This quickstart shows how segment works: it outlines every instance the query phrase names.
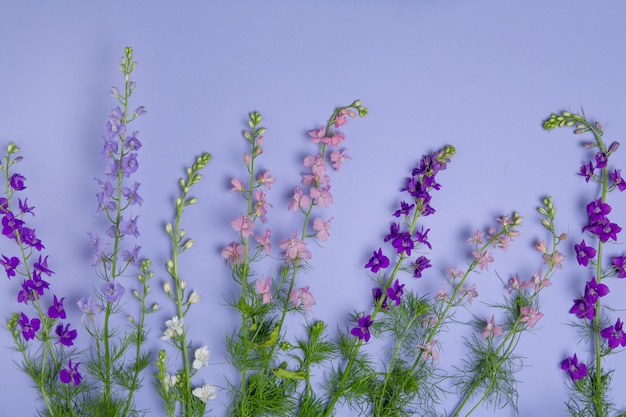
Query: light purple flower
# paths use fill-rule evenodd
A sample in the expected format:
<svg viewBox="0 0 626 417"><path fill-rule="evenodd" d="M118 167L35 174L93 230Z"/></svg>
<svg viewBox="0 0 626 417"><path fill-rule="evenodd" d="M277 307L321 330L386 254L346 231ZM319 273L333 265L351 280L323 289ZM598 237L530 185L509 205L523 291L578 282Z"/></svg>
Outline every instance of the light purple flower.
<svg viewBox="0 0 626 417"><path fill-rule="evenodd" d="M107 301L112 303L117 301L124 293L126 289L122 285L117 282L110 281L101 285L101 290Z"/></svg>

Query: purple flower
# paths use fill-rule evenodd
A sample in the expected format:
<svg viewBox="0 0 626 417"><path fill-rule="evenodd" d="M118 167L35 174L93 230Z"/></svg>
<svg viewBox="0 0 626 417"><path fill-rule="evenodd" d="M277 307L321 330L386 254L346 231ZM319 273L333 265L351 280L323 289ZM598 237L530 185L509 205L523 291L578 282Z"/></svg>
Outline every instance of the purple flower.
<svg viewBox="0 0 626 417"><path fill-rule="evenodd" d="M137 192L140 185L140 183L136 182L134 182L131 188L125 187L122 188L122 195L127 198L127 201L131 204L129 205L137 204L141 206L143 202L143 199L141 198Z"/></svg>
<svg viewBox="0 0 626 417"><path fill-rule="evenodd" d="M619 278L626 278L626 267L625 263L626 259L626 256L620 256L622 257L617 257L613 259L613 265L615 270L618 275L616 276Z"/></svg>
<svg viewBox="0 0 626 417"><path fill-rule="evenodd" d="M92 302L91 297L86 300L83 296L77 303L77 305L83 314L81 318L81 323L85 323L85 318L90 318L102 312L102 307L97 304Z"/></svg>
<svg viewBox="0 0 626 417"><path fill-rule="evenodd" d="M102 259L106 257L104 250L106 246L106 242L99 236L97 231L95 237L91 233L87 233L93 246L94 252L91 258L91 265L94 266L101 262Z"/></svg>
<svg viewBox="0 0 626 417"><path fill-rule="evenodd" d="M46 256L42 261L41 255L39 255L38 262L37 260L34 264L34 268L35 270L41 272L39 273L44 273L50 277L52 275L53 271L49 270L47 262L48 256Z"/></svg>
<svg viewBox="0 0 626 417"><path fill-rule="evenodd" d="M24 339L27 340L34 339L36 333L39 329L41 324L40 320L36 318L30 319L23 313L21 313L21 317L18 323L20 325Z"/></svg>
<svg viewBox="0 0 626 417"><path fill-rule="evenodd" d="M119 230L122 235L132 235L135 237L139 237L139 232L137 228L137 220L139 216L137 215L132 219L126 220L122 217L119 224Z"/></svg>
<svg viewBox="0 0 626 417"><path fill-rule="evenodd" d="M562 362L561 367L562 370L567 370L572 380L576 381L585 377L588 376L586 365L583 363L579 363L575 353L574 356L566 359Z"/></svg>
<svg viewBox="0 0 626 417"><path fill-rule="evenodd" d="M78 370L79 363L73 366L72 364L72 360L70 359L68 364L68 368L60 371L59 377L62 383L69 384L73 380L75 385L77 386L80 384L82 377Z"/></svg>
<svg viewBox="0 0 626 417"><path fill-rule="evenodd" d="M390 226L390 233L385 236L384 241L385 242L387 242L391 240L395 240L400 234L400 225L397 223L392 223Z"/></svg>
<svg viewBox="0 0 626 417"><path fill-rule="evenodd" d="M414 278L421 278L422 276L422 272L426 269L431 267L430 260L424 256L419 256L421 257L417 258L414 264Z"/></svg>
<svg viewBox="0 0 626 417"><path fill-rule="evenodd" d="M626 190L626 183L622 177L621 176L621 170L619 169L615 169L610 175L610 177L613 182L613 186L618 188L620 192L622 192Z"/></svg>
<svg viewBox="0 0 626 417"><path fill-rule="evenodd" d="M138 131L133 131L130 135L126 137L125 146L125 148L133 150L138 150L140 149L142 145L138 138L137 137ZM140 106L135 112L139 115L141 115L145 113L143 106ZM141 110L141 113L138 112Z"/></svg>
<svg viewBox="0 0 626 417"><path fill-rule="evenodd" d="M403 292L404 284L400 285L398 279L396 279L392 287L387 288L387 297L392 300L396 302L396 306L400 305Z"/></svg>
<svg viewBox="0 0 626 417"><path fill-rule="evenodd" d="M586 164L583 164L580 168L579 176L580 175L584 177L585 177L585 181L588 182L593 177L594 173L594 167L592 162L591 161Z"/></svg>
<svg viewBox="0 0 626 417"><path fill-rule="evenodd" d="M9 258L7 256L3 255L2 254L2 259L0 259L0 263L5 269L6 274L9 279L12 277L16 276L16 272L15 270L20 263L20 261L17 257L13 257Z"/></svg>
<svg viewBox="0 0 626 417"><path fill-rule="evenodd" d="M33 211L35 207L29 207L27 203L27 199L26 198L23 202L21 199L18 199L18 204L20 209L20 213L25 214L29 213L34 216L34 212Z"/></svg>
<svg viewBox="0 0 626 417"><path fill-rule="evenodd" d="M603 329L600 333L603 338L608 339L608 344L611 349L615 349L619 345L626 348L626 333L623 332L623 324L619 318L618 318L615 325L607 328Z"/></svg>
<svg viewBox="0 0 626 417"><path fill-rule="evenodd" d="M104 142L104 147L100 155L104 158L109 158L116 154L117 154L119 148L118 147L117 141L112 141L105 139L107 138L102 137L102 138Z"/></svg>
<svg viewBox="0 0 626 417"><path fill-rule="evenodd" d="M428 233L431 229L427 229L424 233L424 229L422 225L421 231L416 231L416 240L421 243L426 245L429 249L432 249L432 245L428 242Z"/></svg>
<svg viewBox="0 0 626 417"><path fill-rule="evenodd" d="M612 238L615 242L617 239L616 235L623 229L615 223L611 223L605 216L595 222L591 223L583 229L597 235L601 242L606 242Z"/></svg>
<svg viewBox="0 0 626 417"><path fill-rule="evenodd" d="M610 292L609 288L605 284L597 283L596 278L592 276L592 279L586 283L585 289L585 293L584 297L586 301L590 304L595 304L599 297L602 297L606 295Z"/></svg>
<svg viewBox="0 0 626 417"><path fill-rule="evenodd" d="M101 285L101 290L107 300L112 303L118 300L125 292L125 288L120 284L116 282L111 281Z"/></svg>
<svg viewBox="0 0 626 417"><path fill-rule="evenodd" d="M415 205L413 204L409 204L403 201L401 201L401 208L398 210L393 214L396 217L400 217L401 215L408 216Z"/></svg>
<svg viewBox="0 0 626 417"><path fill-rule="evenodd" d="M373 255L365 266L365 268L371 268L372 273L377 273L381 268L383 269L389 267L390 263L388 258L382 253L382 249L380 247L377 252L374 250Z"/></svg>
<svg viewBox="0 0 626 417"><path fill-rule="evenodd" d="M45 248L40 239L37 238L35 234L35 230L27 227L22 227L19 231L22 242L26 245L30 247L35 248L38 252Z"/></svg>
<svg viewBox="0 0 626 417"><path fill-rule="evenodd" d="M574 314L579 318L586 318L590 320L595 317L595 304L591 304L584 298L574 300L574 306L570 309L569 313Z"/></svg>
<svg viewBox="0 0 626 417"><path fill-rule="evenodd" d="M50 306L48 310L48 316L53 319L66 319L66 313L63 305L64 297L59 300L58 300L56 295L54 295L53 301L53 305Z"/></svg>
<svg viewBox="0 0 626 417"><path fill-rule="evenodd" d="M31 279L22 281L22 288L18 294L17 301L20 303L28 304L28 301L34 301L35 297L33 291L34 287L33 282Z"/></svg>
<svg viewBox="0 0 626 417"><path fill-rule="evenodd" d="M370 338L370 333L369 328L372 323L369 315L362 317L358 320L358 326L351 329L351 334L361 340L368 342Z"/></svg>
<svg viewBox="0 0 626 417"><path fill-rule="evenodd" d="M15 232L19 230L23 226L24 222L22 220L15 218L12 212L7 211L5 215L3 216L2 221L3 231L2 229L2 234L11 239L16 239L16 235Z"/></svg>
<svg viewBox="0 0 626 417"><path fill-rule="evenodd" d="M131 265L136 266L138 265L138 260L140 249L141 251L141 246L135 245L132 250L123 250L120 254L120 259L125 262L129 262Z"/></svg>
<svg viewBox="0 0 626 417"><path fill-rule="evenodd" d="M12 189L16 191L20 191L25 189L26 187L24 183L26 179L25 177L20 174L16 173L9 178L9 184Z"/></svg>
<svg viewBox="0 0 626 417"><path fill-rule="evenodd" d="M608 157L606 153L602 152L598 152L595 156L596 164L596 168L601 169L606 167L608 161Z"/></svg>
<svg viewBox="0 0 626 417"><path fill-rule="evenodd" d="M589 260L590 259L594 258L596 254L596 250L592 247L588 247L583 239L580 244L575 244L575 248L578 264L584 266L588 266Z"/></svg>
<svg viewBox="0 0 626 417"><path fill-rule="evenodd" d="M129 155L123 156L121 162L122 174L124 177L128 177L132 174L137 171L138 167L137 154L135 153L130 153Z"/></svg>
<svg viewBox="0 0 626 417"><path fill-rule="evenodd" d="M65 346L69 347L73 345L73 341L77 338L77 330L69 330L70 324L68 324L64 327L61 323L56 328L55 332L59 338L59 342Z"/></svg>
<svg viewBox="0 0 626 417"><path fill-rule="evenodd" d="M594 223L603 218L611 212L611 208L609 204L603 202L601 198L596 200L589 203L586 208L588 214L590 218L590 223Z"/></svg>
<svg viewBox="0 0 626 417"><path fill-rule="evenodd" d="M372 293L375 303L377 304L382 297L381 309L388 310L389 308L387 301L387 296L384 296L383 293L382 289L377 287L372 289Z"/></svg>
<svg viewBox="0 0 626 417"><path fill-rule="evenodd" d="M411 251L414 247L414 243L411 237L411 235L408 231L399 235L392 241L392 245L396 250L398 254L404 253L408 256L411 256Z"/></svg>
<svg viewBox="0 0 626 417"><path fill-rule="evenodd" d="M49 289L49 283L43 280L40 273L34 270L32 275L33 277L31 281L32 282L31 287L33 290L37 292L39 296L43 296L44 292L45 289Z"/></svg>

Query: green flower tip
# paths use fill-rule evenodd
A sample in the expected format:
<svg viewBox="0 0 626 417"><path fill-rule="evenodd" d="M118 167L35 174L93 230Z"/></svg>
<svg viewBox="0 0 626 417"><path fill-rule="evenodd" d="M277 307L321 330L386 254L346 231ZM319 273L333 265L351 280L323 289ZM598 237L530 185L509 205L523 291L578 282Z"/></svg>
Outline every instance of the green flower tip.
<svg viewBox="0 0 626 417"><path fill-rule="evenodd" d="M19 152L20 150L14 142L11 142L7 147L7 153L10 155Z"/></svg>

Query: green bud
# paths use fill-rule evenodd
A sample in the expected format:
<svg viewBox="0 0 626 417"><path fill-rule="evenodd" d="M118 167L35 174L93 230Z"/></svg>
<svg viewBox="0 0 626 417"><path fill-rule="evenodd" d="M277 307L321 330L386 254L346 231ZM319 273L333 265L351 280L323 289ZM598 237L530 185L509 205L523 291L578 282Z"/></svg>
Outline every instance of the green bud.
<svg viewBox="0 0 626 417"><path fill-rule="evenodd" d="M172 227L171 223L167 223L165 227L165 229L168 235L171 235L172 231Z"/></svg>
<svg viewBox="0 0 626 417"><path fill-rule="evenodd" d="M192 205L198 202L197 198L193 197L187 200L187 205Z"/></svg>
<svg viewBox="0 0 626 417"><path fill-rule="evenodd" d="M358 99L354 101L350 106L351 107L360 107L362 103L361 100Z"/></svg>
<svg viewBox="0 0 626 417"><path fill-rule="evenodd" d="M185 189L185 180L182 178L179 179L179 184L181 189Z"/></svg>
<svg viewBox="0 0 626 417"><path fill-rule="evenodd" d="M151 312L156 312L159 308L160 307L158 303L154 303L151 308Z"/></svg>
<svg viewBox="0 0 626 417"><path fill-rule="evenodd" d="M181 249L183 251L188 249L193 246L194 242L192 239L187 240Z"/></svg>
<svg viewBox="0 0 626 417"><path fill-rule="evenodd" d="M359 116L361 117L365 117L368 113L368 109L365 107L358 107Z"/></svg>

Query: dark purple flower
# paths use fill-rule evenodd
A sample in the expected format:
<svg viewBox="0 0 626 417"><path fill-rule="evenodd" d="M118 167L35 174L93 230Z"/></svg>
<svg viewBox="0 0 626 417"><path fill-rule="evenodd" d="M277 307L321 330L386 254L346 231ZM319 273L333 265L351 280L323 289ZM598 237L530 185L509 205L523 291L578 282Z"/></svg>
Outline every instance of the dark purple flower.
<svg viewBox="0 0 626 417"><path fill-rule="evenodd" d="M16 276L16 272L15 270L20 263L20 261L17 257L13 257L9 258L7 256L3 255L2 254L2 259L0 259L0 263L5 269L6 274L9 279L12 277Z"/></svg>
<svg viewBox="0 0 626 417"><path fill-rule="evenodd" d="M421 243L426 245L429 249L432 249L432 245L428 242L428 233L431 229L427 229L425 232L423 227L422 225L421 231L416 231L416 240Z"/></svg>
<svg viewBox="0 0 626 417"><path fill-rule="evenodd" d="M39 296L43 296L44 292L45 289L49 289L49 283L43 280L40 273L36 271L33 271L32 278L32 289L37 292Z"/></svg>
<svg viewBox="0 0 626 417"><path fill-rule="evenodd" d="M401 215L408 216L415 205L413 204L409 204L403 201L401 201L401 208L398 210L393 214L396 217L400 217Z"/></svg>
<svg viewBox="0 0 626 417"><path fill-rule="evenodd" d="M38 261L34 263L34 269L40 272L40 273L44 273L49 276L51 276L53 272L49 268L48 270L48 266L47 262L48 256L46 256L42 261L41 255L39 255Z"/></svg>
<svg viewBox="0 0 626 417"><path fill-rule="evenodd" d="M370 338L370 333L369 328L372 324L371 320L370 315L362 317L358 320L358 326L351 329L351 334L361 340L368 342Z"/></svg>
<svg viewBox="0 0 626 417"><path fill-rule="evenodd" d="M385 242L396 239L400 234L400 224L396 223L392 223L390 226L390 232L389 234L385 236L384 241Z"/></svg>
<svg viewBox="0 0 626 417"><path fill-rule="evenodd" d="M410 256L411 252L414 247L414 243L409 232L408 231L399 235L392 241L392 245L396 250L398 254L404 253L408 256Z"/></svg>
<svg viewBox="0 0 626 417"><path fill-rule="evenodd" d="M584 298L574 300L574 306L570 309L569 313L574 314L579 318L586 318L592 320L595 316L595 304L591 304Z"/></svg>
<svg viewBox="0 0 626 417"><path fill-rule="evenodd" d="M33 281L29 279L22 282L22 288L18 294L17 301L20 303L28 304L28 301L34 301L35 297L33 291L34 290Z"/></svg>
<svg viewBox="0 0 626 417"><path fill-rule="evenodd" d="M33 217L34 216L34 212L33 211L35 207L32 207L28 206L27 199L27 198L23 201L20 199L18 199L18 203L19 207L21 213L24 214L30 213Z"/></svg>
<svg viewBox="0 0 626 417"><path fill-rule="evenodd" d="M72 360L70 359L68 364L68 368L60 371L59 377L62 383L69 384L73 380L75 385L77 386L80 384L82 377L78 370L79 363L73 366L72 364Z"/></svg>
<svg viewBox="0 0 626 417"><path fill-rule="evenodd" d="M595 156L596 164L596 168L601 169L606 167L608 161L608 157L606 153L602 152L598 152Z"/></svg>
<svg viewBox="0 0 626 417"><path fill-rule="evenodd" d="M22 227L24 223L22 220L15 218L12 212L7 211L5 215L3 216L2 221L3 231L2 229L2 234L11 239L16 239L17 237L15 233L17 231Z"/></svg>
<svg viewBox="0 0 626 417"><path fill-rule="evenodd" d="M24 313L21 313L21 317L18 323L20 325L24 339L29 340L34 339L35 333L39 330L41 322L38 318L29 319Z"/></svg>
<svg viewBox="0 0 626 417"><path fill-rule="evenodd" d="M36 249L38 252L45 248L40 239L36 238L35 230L27 227L22 227L19 231L22 242L26 245Z"/></svg>
<svg viewBox="0 0 626 417"><path fill-rule="evenodd" d="M16 173L9 178L9 184L12 189L16 191L20 191L25 189L26 187L24 183L26 179L25 177L20 174Z"/></svg>
<svg viewBox="0 0 626 417"><path fill-rule="evenodd" d="M120 284L116 282L111 281L101 285L101 290L107 300L112 303L118 300L125 292L125 288Z"/></svg>
<svg viewBox="0 0 626 417"><path fill-rule="evenodd" d="M622 177L621 176L621 170L619 169L615 169L610 175L610 177L613 182L613 186L618 188L620 192L622 192L626 190L626 183Z"/></svg>
<svg viewBox="0 0 626 417"><path fill-rule="evenodd" d="M626 260L626 256L620 256L622 257L617 257L613 259L613 264L615 271L616 269L617 277L620 278L626 278L626 266L625 264Z"/></svg>
<svg viewBox="0 0 626 417"><path fill-rule="evenodd" d="M583 266L588 266L589 260L590 259L594 258L596 254L596 250L592 247L588 247L583 239L580 244L575 244L575 249L578 263Z"/></svg>
<svg viewBox="0 0 626 417"><path fill-rule="evenodd" d="M426 269L431 267L430 260L424 256L419 256L416 260L414 264L414 278L421 278L422 276L422 272Z"/></svg>
<svg viewBox="0 0 626 417"><path fill-rule="evenodd" d="M594 223L603 218L611 212L611 208L609 204L602 202L601 198L591 202L587 206L587 212L590 219L590 223Z"/></svg>
<svg viewBox="0 0 626 417"><path fill-rule="evenodd" d="M611 349L615 349L619 345L626 348L626 333L623 332L623 324L619 318L618 318L615 325L607 328L603 329L600 333L602 337L608 340L608 344Z"/></svg>
<svg viewBox="0 0 626 417"><path fill-rule="evenodd" d="M606 242L612 238L615 242L617 239L616 235L623 229L615 223L611 223L605 216L595 222L591 223L582 230L588 231L598 236L601 242Z"/></svg>
<svg viewBox="0 0 626 417"><path fill-rule="evenodd" d="M383 298L380 307L385 310L388 310L389 308L387 301L387 296L384 296L381 288L377 287L372 289L372 293L375 303L377 304L381 298Z"/></svg>
<svg viewBox="0 0 626 417"><path fill-rule="evenodd" d="M392 300L396 302L396 306L400 305L403 292L404 284L400 285L398 279L396 279L392 287L387 288L387 297Z"/></svg>
<svg viewBox="0 0 626 417"><path fill-rule="evenodd" d="M122 195L126 198L130 205L137 204L141 206L143 202L143 200L137 192L140 185L138 182L134 182L131 188L125 187L122 188Z"/></svg>
<svg viewBox="0 0 626 417"><path fill-rule="evenodd" d="M598 298L607 295L610 291L606 285L601 283L597 283L596 278L592 276L592 279L586 283L584 297L586 301L590 304L595 304Z"/></svg>
<svg viewBox="0 0 626 417"><path fill-rule="evenodd" d="M576 381L585 377L588 376L586 365L583 363L579 363L575 353L574 356L567 359L563 361L561 365L561 369L568 371L570 376L573 381Z"/></svg>
<svg viewBox="0 0 626 417"><path fill-rule="evenodd" d="M49 307L48 312L48 316L53 319L66 319L66 313L63 305L64 297L59 300L58 300L56 295L54 295L53 303L54 304Z"/></svg>
<svg viewBox="0 0 626 417"><path fill-rule="evenodd" d="M135 153L130 153L130 154L122 157L121 162L122 173L124 177L128 177L132 174L137 171L138 167L137 154Z"/></svg>
<svg viewBox="0 0 626 417"><path fill-rule="evenodd" d="M389 259L382 253L382 249L380 247L377 252L374 250L373 255L365 266L365 268L371 268L372 273L376 273L382 268L387 268L390 264Z"/></svg>
<svg viewBox="0 0 626 417"><path fill-rule="evenodd" d="M8 200L4 197L0 197L0 212L5 213L6 213L9 211L8 206Z"/></svg>
<svg viewBox="0 0 626 417"><path fill-rule="evenodd" d="M580 171L579 175L585 177L585 181L588 182L593 177L594 173L594 167L592 162L591 161L586 164L584 164L580 167Z"/></svg>
<svg viewBox="0 0 626 417"><path fill-rule="evenodd" d="M65 346L69 347L73 345L73 341L77 338L77 330L69 330L70 324L68 324L64 327L61 323L56 328L55 332L59 338L59 342Z"/></svg>

